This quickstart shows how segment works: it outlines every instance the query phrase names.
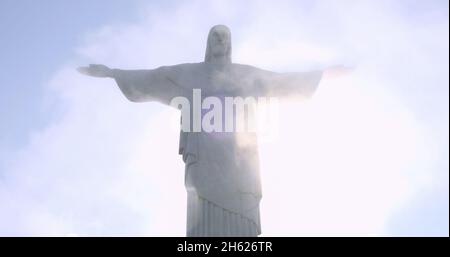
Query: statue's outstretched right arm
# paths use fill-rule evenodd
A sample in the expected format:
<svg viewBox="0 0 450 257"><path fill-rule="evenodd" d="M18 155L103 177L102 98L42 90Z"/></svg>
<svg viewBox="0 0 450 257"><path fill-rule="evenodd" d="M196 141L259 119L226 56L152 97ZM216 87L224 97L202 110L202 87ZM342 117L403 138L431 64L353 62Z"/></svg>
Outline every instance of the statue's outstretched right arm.
<svg viewBox="0 0 450 257"><path fill-rule="evenodd" d="M90 64L89 66L83 67L79 67L77 70L81 73L85 75L96 77L113 77L113 70L108 67L104 65L98 64Z"/></svg>
<svg viewBox="0 0 450 257"><path fill-rule="evenodd" d="M135 102L157 101L166 104L170 104L170 102L174 97L181 96L188 96L190 92L181 85L181 77L182 69L178 66L165 66L150 70L131 70L111 69L104 65L96 64L92 64L86 67L82 67L78 68L78 71L83 74L95 77L107 77L115 79L119 87L128 100Z"/></svg>

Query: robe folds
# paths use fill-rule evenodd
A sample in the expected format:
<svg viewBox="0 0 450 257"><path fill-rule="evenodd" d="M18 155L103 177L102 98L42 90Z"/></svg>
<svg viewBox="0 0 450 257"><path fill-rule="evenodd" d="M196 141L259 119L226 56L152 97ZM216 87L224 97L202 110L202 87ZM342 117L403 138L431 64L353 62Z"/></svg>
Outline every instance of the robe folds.
<svg viewBox="0 0 450 257"><path fill-rule="evenodd" d="M181 131L179 151L185 163L185 184L188 195L187 218L187 236L256 236L261 234L259 204L262 196L259 169L258 150L256 133L248 132L191 132ZM203 97L209 96L272 97L308 97L312 95L318 85L322 75L321 71L293 73L278 73L262 70L251 66L231 63L223 66L202 62L165 66L151 70L113 70L114 78L124 95L131 101L135 102L156 101L169 105L174 97L182 96L191 100L193 89L201 89Z"/></svg>

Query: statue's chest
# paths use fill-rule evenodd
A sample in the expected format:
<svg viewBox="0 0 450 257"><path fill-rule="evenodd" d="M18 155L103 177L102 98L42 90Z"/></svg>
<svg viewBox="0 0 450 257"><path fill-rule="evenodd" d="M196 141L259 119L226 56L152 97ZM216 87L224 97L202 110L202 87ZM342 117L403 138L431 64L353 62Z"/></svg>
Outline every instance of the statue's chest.
<svg viewBox="0 0 450 257"><path fill-rule="evenodd" d="M240 78L233 73L234 72L226 71L215 70L211 70L206 73L205 80L205 86L203 89L208 92L204 93L215 94L213 93L224 94L232 94L232 95L236 94L240 91L241 87L240 83Z"/></svg>
<svg viewBox="0 0 450 257"><path fill-rule="evenodd" d="M232 67L223 69L210 66L202 66L198 69L184 76L182 80L184 85L190 89L201 89L202 95L205 96L241 96L245 88L248 88L249 81L248 76L246 76L241 72Z"/></svg>

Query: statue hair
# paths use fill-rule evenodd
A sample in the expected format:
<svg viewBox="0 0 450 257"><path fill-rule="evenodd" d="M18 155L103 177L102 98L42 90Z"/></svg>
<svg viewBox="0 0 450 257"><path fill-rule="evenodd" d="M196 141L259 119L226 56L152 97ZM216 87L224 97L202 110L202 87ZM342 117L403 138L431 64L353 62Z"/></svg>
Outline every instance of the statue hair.
<svg viewBox="0 0 450 257"><path fill-rule="evenodd" d="M212 60L214 57L211 52L211 41L212 35L216 30L221 29L225 29L228 33L229 37L228 44L226 47L226 60L231 63L232 48L231 41L231 33L228 27L224 25L216 25L211 28L209 32L208 37L206 51L205 58L205 62L212 62Z"/></svg>

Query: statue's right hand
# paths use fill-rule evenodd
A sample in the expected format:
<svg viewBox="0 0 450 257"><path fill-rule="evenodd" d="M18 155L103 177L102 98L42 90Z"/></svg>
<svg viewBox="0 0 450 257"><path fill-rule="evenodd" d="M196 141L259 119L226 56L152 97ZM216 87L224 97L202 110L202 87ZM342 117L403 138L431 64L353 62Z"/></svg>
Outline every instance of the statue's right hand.
<svg viewBox="0 0 450 257"><path fill-rule="evenodd" d="M77 68L78 71L83 74L95 77L113 77L112 70L108 67L104 65L98 64L91 64L87 67L81 67Z"/></svg>

